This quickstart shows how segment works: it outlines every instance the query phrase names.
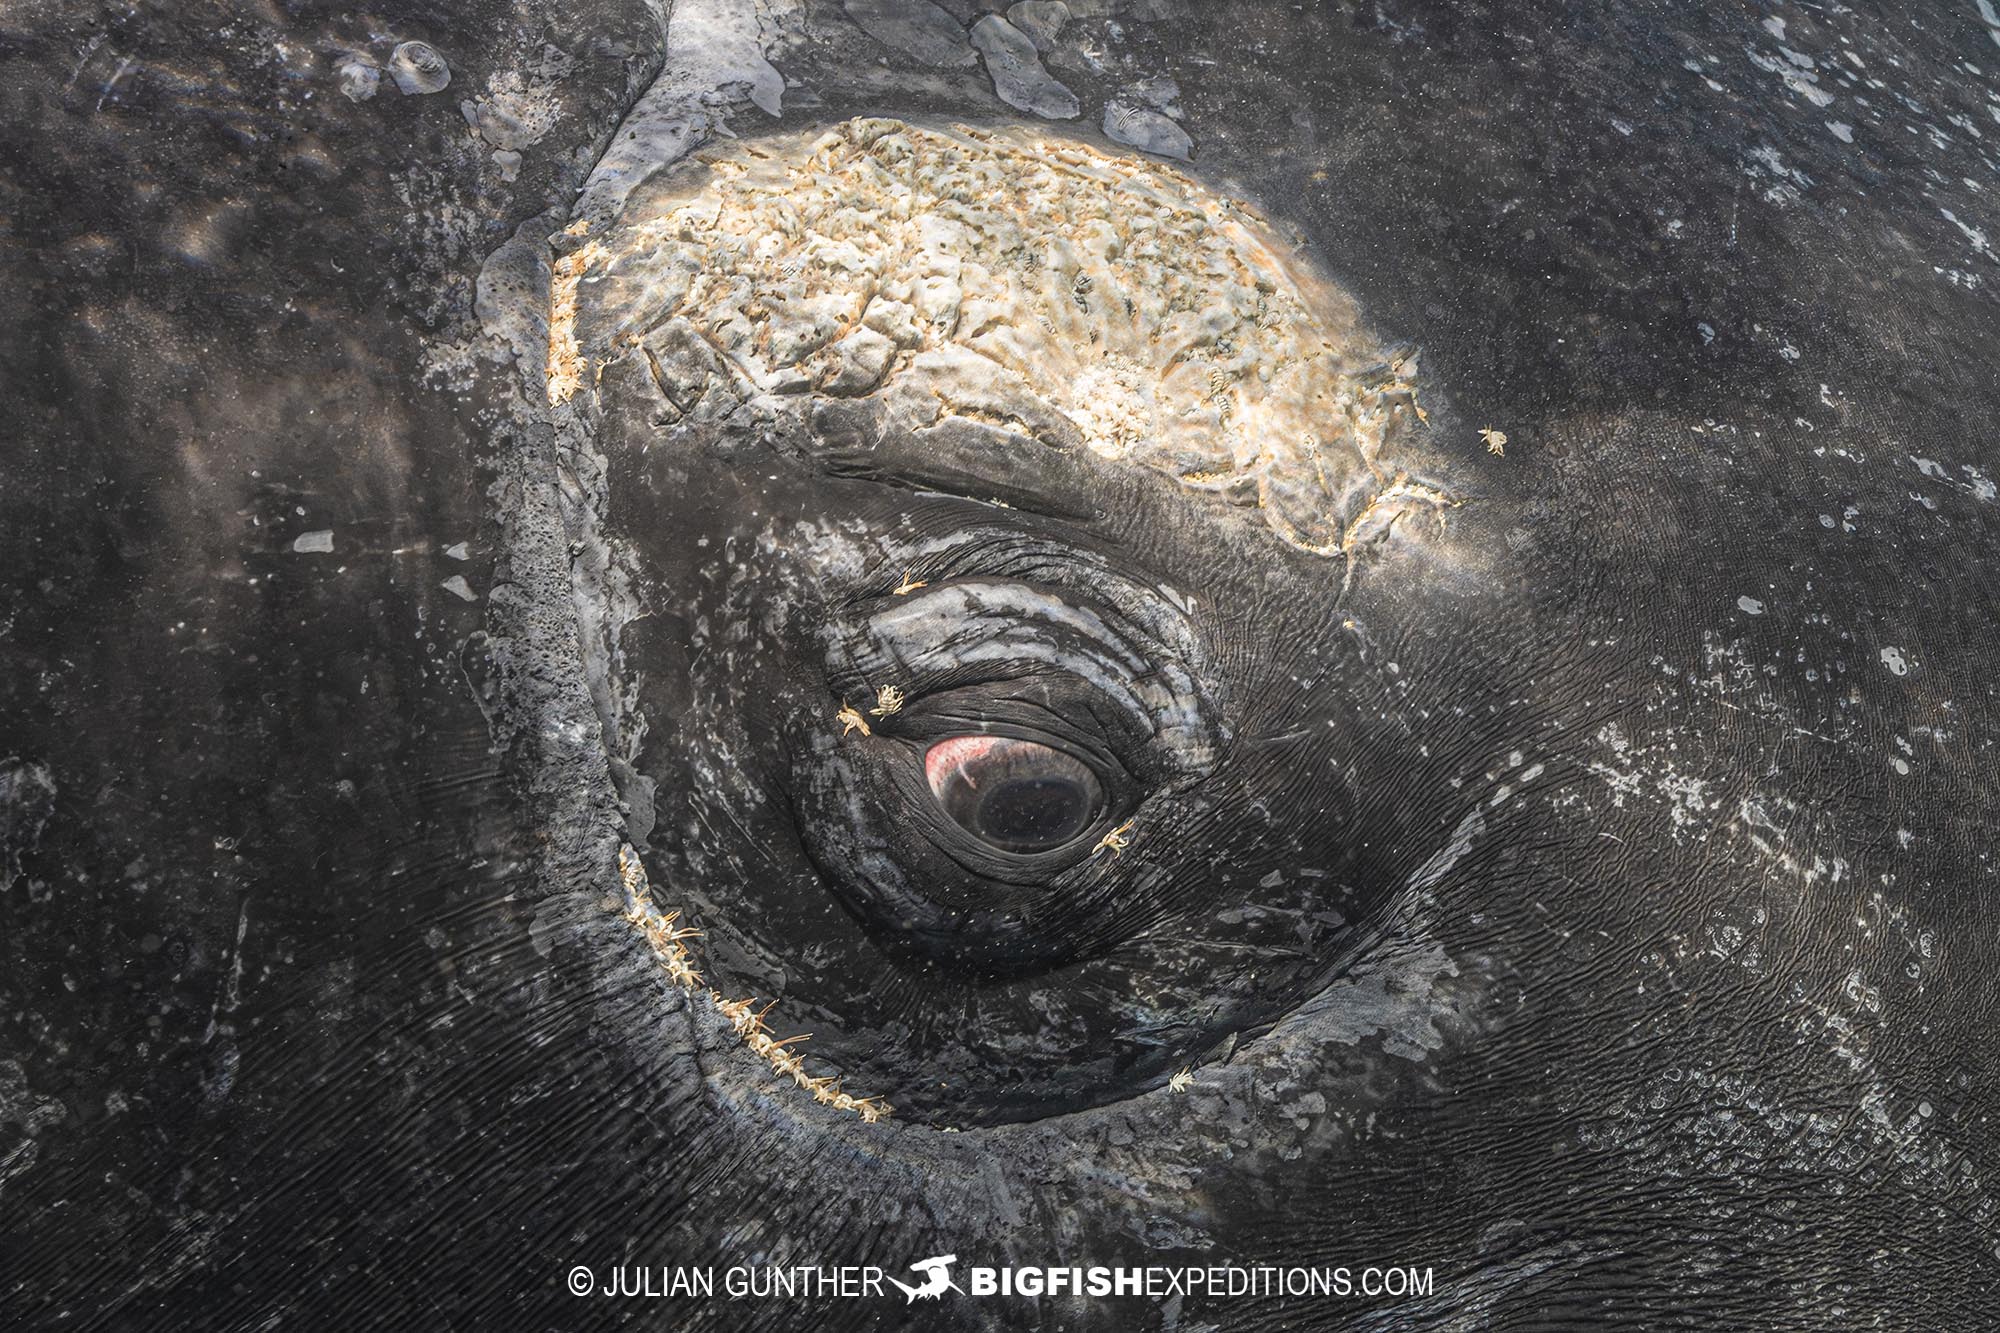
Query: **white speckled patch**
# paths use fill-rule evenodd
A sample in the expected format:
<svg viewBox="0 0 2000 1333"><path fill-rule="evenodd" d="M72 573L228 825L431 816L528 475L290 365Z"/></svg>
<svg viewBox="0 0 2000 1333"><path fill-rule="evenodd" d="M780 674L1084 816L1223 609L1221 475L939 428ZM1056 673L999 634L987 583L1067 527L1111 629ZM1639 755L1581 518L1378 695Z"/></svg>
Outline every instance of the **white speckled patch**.
<svg viewBox="0 0 2000 1333"><path fill-rule="evenodd" d="M1280 538L1302 549L1332 555L1383 535L1401 512L1441 512L1450 497L1407 476L1421 434L1414 355L1387 356L1364 335L1351 300L1293 264L1254 211L1163 165L1021 130L927 129L894 120L864 118L809 135L751 140L703 155L663 195L631 209L600 250L578 250L558 265L558 301L604 279L619 295L578 352L586 361L616 356L670 319L712 347L745 396L922 397L925 419L962 414L1055 444L1037 422L1063 417L1087 450L1106 460L1130 460L1261 510ZM588 377L575 365L562 395Z"/></svg>

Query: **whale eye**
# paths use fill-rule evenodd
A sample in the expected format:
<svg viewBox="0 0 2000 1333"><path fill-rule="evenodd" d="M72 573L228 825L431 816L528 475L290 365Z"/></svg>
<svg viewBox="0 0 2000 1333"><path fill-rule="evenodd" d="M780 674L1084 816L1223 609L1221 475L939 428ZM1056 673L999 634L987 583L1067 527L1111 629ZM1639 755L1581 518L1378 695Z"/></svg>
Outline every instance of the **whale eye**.
<svg viewBox="0 0 2000 1333"><path fill-rule="evenodd" d="M1028 854L1050 851L1071 841L1093 822L1102 801L1101 787L1091 768L1062 750L1030 741L990 735L966 735L947 738L932 745L926 753L925 770L931 791L945 811L969 833L1001 851Z"/></svg>

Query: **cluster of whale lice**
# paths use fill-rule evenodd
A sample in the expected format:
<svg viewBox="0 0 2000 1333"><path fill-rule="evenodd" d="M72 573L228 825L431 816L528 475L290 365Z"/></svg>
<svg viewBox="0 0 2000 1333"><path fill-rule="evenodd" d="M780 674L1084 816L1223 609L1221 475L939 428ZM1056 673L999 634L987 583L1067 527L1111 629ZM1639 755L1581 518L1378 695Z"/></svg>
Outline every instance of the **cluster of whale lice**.
<svg viewBox="0 0 2000 1333"><path fill-rule="evenodd" d="M764 1019L775 1002L758 1009L754 998L727 1000L718 991L705 988L685 941L699 936L696 930L678 925L678 911L661 912L650 900L649 881L640 858L628 844L619 850L618 865L623 891L624 919L639 931L671 982L690 995L702 994L728 1022L747 1048L820 1104L856 1114L866 1123L875 1123L892 1113L892 1107L880 1098L854 1096L842 1090L838 1078L810 1075L793 1047L807 1040L807 1034L776 1039Z"/></svg>
<svg viewBox="0 0 2000 1333"><path fill-rule="evenodd" d="M817 396L877 399L893 425L917 431L960 416L1050 445L1138 463L1260 511L1283 542L1317 554L1350 554L1407 513L1448 509L1450 497L1407 473L1423 420L1414 353L1385 354L1363 335L1352 302L1296 265L1257 213L1168 167L1014 129L924 128L889 119L861 119L809 134L742 141L681 164L654 203L632 206L614 232L586 240L580 223L553 273L547 388L551 405L564 404L611 359L645 355L662 387L686 378L672 363L690 357L720 367L735 401L798 402ZM602 283L610 309L579 343L578 295L583 282Z"/></svg>

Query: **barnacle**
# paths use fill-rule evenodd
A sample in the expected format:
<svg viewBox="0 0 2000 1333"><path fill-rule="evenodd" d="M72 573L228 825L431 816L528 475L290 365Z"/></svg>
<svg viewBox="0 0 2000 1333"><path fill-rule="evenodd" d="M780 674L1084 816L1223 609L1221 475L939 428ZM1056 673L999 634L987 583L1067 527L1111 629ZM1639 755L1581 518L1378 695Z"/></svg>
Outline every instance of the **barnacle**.
<svg viewBox="0 0 2000 1333"><path fill-rule="evenodd" d="M420 95L440 92L451 83L451 74L447 61L435 47L420 41L406 41L399 44L392 53L389 68L393 80L400 91L407 95Z"/></svg>

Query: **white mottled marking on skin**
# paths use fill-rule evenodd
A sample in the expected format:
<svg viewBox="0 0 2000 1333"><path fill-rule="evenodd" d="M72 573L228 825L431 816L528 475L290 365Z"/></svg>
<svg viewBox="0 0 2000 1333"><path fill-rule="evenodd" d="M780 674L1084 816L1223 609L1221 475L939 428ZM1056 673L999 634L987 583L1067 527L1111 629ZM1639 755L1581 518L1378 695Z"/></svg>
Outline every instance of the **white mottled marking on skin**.
<svg viewBox="0 0 2000 1333"><path fill-rule="evenodd" d="M2000 12L1996 12L1995 8L1991 0L1974 0L1982 21L1987 25L1989 38L1994 42L1996 46L2000 46Z"/></svg>
<svg viewBox="0 0 2000 1333"><path fill-rule="evenodd" d="M1135 461L1194 488L1255 505L1287 544L1326 555L1383 538L1401 514L1442 513L1453 500L1407 474L1422 435L1415 354L1387 355L1364 334L1351 299L1297 266L1257 213L1166 166L1027 131L923 128L888 119L858 119L815 134L765 139L712 152L647 216L630 218L598 253L575 252L559 263L554 303L561 317L582 284L608 283L620 290L609 323L553 359L551 402L587 383L586 366L642 340L657 355L658 330L685 330L684 346L709 347L743 396L778 406L814 396L879 398L902 428L921 430L959 417L1059 448L1065 434L1102 459Z"/></svg>
<svg viewBox="0 0 2000 1333"><path fill-rule="evenodd" d="M1955 226L1972 245L1973 251L1991 258L1995 257L1985 232L1962 222L1951 209L1941 207L1939 211L1940 215Z"/></svg>

